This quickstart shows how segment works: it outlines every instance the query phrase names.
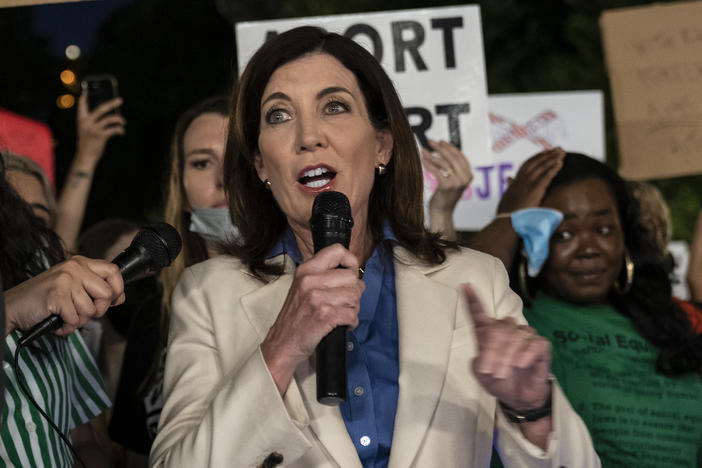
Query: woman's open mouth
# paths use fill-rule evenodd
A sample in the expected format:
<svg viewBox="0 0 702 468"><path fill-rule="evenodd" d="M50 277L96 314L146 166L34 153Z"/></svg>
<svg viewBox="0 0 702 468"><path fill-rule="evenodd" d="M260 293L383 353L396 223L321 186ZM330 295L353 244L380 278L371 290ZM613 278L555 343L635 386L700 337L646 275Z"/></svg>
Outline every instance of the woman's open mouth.
<svg viewBox="0 0 702 468"><path fill-rule="evenodd" d="M298 179L298 182L302 185L310 189L319 189L329 184L333 180L336 175L336 173L324 166L314 168L306 169Z"/></svg>

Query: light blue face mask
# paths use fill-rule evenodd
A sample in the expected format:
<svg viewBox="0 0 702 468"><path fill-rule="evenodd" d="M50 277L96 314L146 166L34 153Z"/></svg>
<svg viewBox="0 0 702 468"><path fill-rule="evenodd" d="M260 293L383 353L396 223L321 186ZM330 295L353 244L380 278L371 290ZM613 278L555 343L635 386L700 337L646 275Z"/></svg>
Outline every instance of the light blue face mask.
<svg viewBox="0 0 702 468"><path fill-rule="evenodd" d="M198 208L194 207L191 216L191 221L189 230L203 237L206 241L220 243L226 243L236 239L239 235L239 231L231 222L228 208L224 207L220 208Z"/></svg>
<svg viewBox="0 0 702 468"><path fill-rule="evenodd" d="M523 240L524 246L528 260L528 275L534 277L538 275L549 254L549 244L550 238L553 233L560 224L563 218L563 214L558 210L546 208L525 208L511 213L511 222L513 227Z"/></svg>

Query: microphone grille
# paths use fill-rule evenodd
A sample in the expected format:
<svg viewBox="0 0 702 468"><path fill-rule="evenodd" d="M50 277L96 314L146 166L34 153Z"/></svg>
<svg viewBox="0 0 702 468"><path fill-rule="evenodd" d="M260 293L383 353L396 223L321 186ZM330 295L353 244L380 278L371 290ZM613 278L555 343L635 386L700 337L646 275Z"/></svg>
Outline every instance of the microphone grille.
<svg viewBox="0 0 702 468"><path fill-rule="evenodd" d="M176 229L168 223L160 222L145 227L140 230L135 237L132 243L134 245L140 245L148 251L151 257L153 263L152 267L156 269L160 269L170 265L180 252L182 245L182 241Z"/></svg>
<svg viewBox="0 0 702 468"><path fill-rule="evenodd" d="M316 196L313 203L311 220L317 219L319 216L332 215L347 219L352 223L351 209L349 201L347 197L343 193L334 191L329 191L327 192L323 192Z"/></svg>

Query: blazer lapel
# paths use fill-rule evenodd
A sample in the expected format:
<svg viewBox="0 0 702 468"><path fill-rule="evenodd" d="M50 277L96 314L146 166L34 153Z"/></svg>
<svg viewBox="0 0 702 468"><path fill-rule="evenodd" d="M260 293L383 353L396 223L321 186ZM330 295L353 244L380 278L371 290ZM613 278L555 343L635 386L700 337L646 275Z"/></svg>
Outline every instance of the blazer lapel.
<svg viewBox="0 0 702 468"><path fill-rule="evenodd" d="M316 380L314 374L314 356L296 369L293 385L297 386L309 415L310 428L322 445L328 456L336 461L337 466L362 468L355 447L350 439L338 407L332 407L320 404L316 399ZM281 309L292 283L293 275L292 262L286 261L286 271L284 275L273 279L262 287L258 288L241 298L241 303L248 317L259 336L259 342L264 339Z"/></svg>
<svg viewBox="0 0 702 468"><path fill-rule="evenodd" d="M428 279L426 275L442 266L425 267L413 265L401 249L396 248L396 278L399 339L399 394L389 467L410 467L429 426L440 396L447 368L459 294L454 289Z"/></svg>
<svg viewBox="0 0 702 468"><path fill-rule="evenodd" d="M259 343L263 341L272 325L275 321L281 309L286 297L292 283L293 277L292 271L286 266L285 273L279 277L270 278L268 283L255 289L249 293L242 296L240 300L241 305L249 320L259 335Z"/></svg>

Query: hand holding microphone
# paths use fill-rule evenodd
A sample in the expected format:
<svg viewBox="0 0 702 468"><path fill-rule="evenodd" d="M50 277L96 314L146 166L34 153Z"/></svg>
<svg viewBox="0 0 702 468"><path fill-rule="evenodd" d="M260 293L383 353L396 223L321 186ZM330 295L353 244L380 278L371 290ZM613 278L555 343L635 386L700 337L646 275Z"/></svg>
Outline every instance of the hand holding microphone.
<svg viewBox="0 0 702 468"><path fill-rule="evenodd" d="M320 342L316 348L316 369L317 399L320 403L328 405L337 405L347 399L346 340L347 325L340 325L331 330ZM324 248L337 243L348 249L353 225L349 201L344 194L337 192L324 192L315 197L310 222L315 253Z"/></svg>
<svg viewBox="0 0 702 468"><path fill-rule="evenodd" d="M280 313L261 345L261 352L280 392L284 394L298 365L316 352L316 362L318 377L318 400L325 404L337 404L346 396L345 329L357 326L361 298L365 285L358 277L359 260L348 250L352 222L349 204L345 196L337 192L324 192L315 199L311 224L315 255L297 267L293 281ZM334 351L320 351L319 344L331 333L338 338L334 342ZM326 376L322 383L319 379L320 374ZM321 349L327 349L322 343ZM329 386L325 382L333 382Z"/></svg>
<svg viewBox="0 0 702 468"><path fill-rule="evenodd" d="M6 300L8 315L6 334L16 328L27 329L35 325L20 340L20 345L26 345L49 331L57 330L60 335L68 335L92 318L102 316L110 306L124 302L124 284L151 272L156 272L173 261L180 251L181 240L176 230L166 223L157 223L140 230L129 247L111 262L77 256L63 262L6 292Z"/></svg>
<svg viewBox="0 0 702 468"><path fill-rule="evenodd" d="M15 329L27 330L52 314L61 316L63 325L58 333L66 336L84 324L91 318L103 315L110 305L116 305L124 301L123 282L117 266L106 261L77 256L60 263L34 277L15 286L5 293L7 311L6 328L6 336Z"/></svg>

